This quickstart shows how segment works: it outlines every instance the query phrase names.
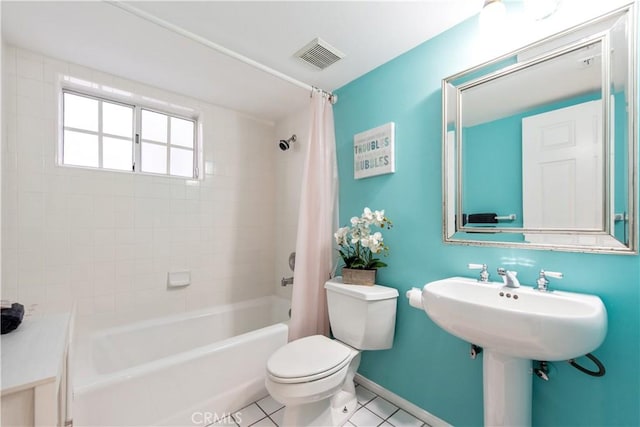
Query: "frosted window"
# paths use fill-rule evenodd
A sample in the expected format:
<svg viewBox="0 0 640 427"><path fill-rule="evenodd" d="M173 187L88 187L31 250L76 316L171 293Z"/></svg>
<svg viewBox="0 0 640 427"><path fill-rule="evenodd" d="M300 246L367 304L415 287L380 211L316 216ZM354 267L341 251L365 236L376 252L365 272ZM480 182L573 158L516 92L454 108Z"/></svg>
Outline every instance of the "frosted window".
<svg viewBox="0 0 640 427"><path fill-rule="evenodd" d="M141 168L143 172L147 172L163 174L167 174L167 147L163 145L142 142L141 157L142 163Z"/></svg>
<svg viewBox="0 0 640 427"><path fill-rule="evenodd" d="M194 138L194 125L193 121L184 120L179 118L171 117L171 145L175 145L193 148Z"/></svg>
<svg viewBox="0 0 640 427"><path fill-rule="evenodd" d="M103 133L131 138L133 133L133 108L126 106L105 102L103 102L102 112L103 116Z"/></svg>
<svg viewBox="0 0 640 427"><path fill-rule="evenodd" d="M98 117L99 119L98 109L99 101L95 99L79 96L69 93L64 93L64 126L85 130L97 132L98 130Z"/></svg>
<svg viewBox="0 0 640 427"><path fill-rule="evenodd" d="M170 168L170 174L178 176L191 177L193 176L193 152L194 151L171 147L170 152L171 159Z"/></svg>
<svg viewBox="0 0 640 427"><path fill-rule="evenodd" d="M108 169L127 170L132 170L133 161L132 144L131 140L107 137L103 137L103 167Z"/></svg>
<svg viewBox="0 0 640 427"><path fill-rule="evenodd" d="M64 142L63 163L69 165L95 167L99 167L99 149L98 136L90 134L65 130L64 133Z"/></svg>
<svg viewBox="0 0 640 427"><path fill-rule="evenodd" d="M197 167L199 153L196 136L197 120L149 110L144 107L113 99L105 99L92 95L86 95L62 90L63 104L61 127L62 140L58 157L62 165L69 165L141 173L149 173L189 178L198 177Z"/></svg>
<svg viewBox="0 0 640 427"><path fill-rule="evenodd" d="M167 136L168 116L146 110L142 110L142 139L160 142L167 143Z"/></svg>

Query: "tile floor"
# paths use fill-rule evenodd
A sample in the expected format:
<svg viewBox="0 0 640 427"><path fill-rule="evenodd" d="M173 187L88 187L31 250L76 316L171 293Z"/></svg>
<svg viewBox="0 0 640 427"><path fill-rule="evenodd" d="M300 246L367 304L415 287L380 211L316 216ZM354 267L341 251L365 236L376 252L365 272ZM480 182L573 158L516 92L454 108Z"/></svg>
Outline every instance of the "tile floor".
<svg viewBox="0 0 640 427"><path fill-rule="evenodd" d="M349 427L368 427L372 426L391 427L430 427L423 421L418 419L357 383L356 389L358 408L353 415L345 425ZM238 415L231 419L227 418L211 426L246 427L279 427L282 423L284 407L269 396L268 396L232 413Z"/></svg>

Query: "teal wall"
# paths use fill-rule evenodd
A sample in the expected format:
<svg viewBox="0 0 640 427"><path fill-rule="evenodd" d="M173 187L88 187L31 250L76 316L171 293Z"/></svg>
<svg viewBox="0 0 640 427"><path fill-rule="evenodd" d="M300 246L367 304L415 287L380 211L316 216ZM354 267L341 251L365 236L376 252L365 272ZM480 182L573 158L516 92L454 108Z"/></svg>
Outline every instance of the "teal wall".
<svg viewBox="0 0 640 427"><path fill-rule="evenodd" d="M640 261L638 256L603 255L450 245L442 244L441 181L441 79L473 65L472 41L477 31L477 20L470 19L337 90L339 102L334 106L340 181L340 217L343 224L367 206L373 209L385 209L395 226L383 235L390 248L389 267L379 270L378 283L398 288L400 293L394 346L391 350L364 352L359 373L456 426L478 426L482 424L482 361L469 359L469 345L441 330L421 311L410 307L403 295L412 286L420 287L430 281L456 275L473 276L466 268L466 263L487 263L493 272L501 264L518 271L522 283L533 284L540 268L563 271L566 279L553 281L551 286L557 289L597 294L602 298L608 310L609 330L605 342L594 353L607 367L606 377L595 378L584 375L564 362L553 362L550 382L533 379L533 425L539 426L640 426ZM396 122L396 173L355 181L353 177L353 135L391 121Z"/></svg>

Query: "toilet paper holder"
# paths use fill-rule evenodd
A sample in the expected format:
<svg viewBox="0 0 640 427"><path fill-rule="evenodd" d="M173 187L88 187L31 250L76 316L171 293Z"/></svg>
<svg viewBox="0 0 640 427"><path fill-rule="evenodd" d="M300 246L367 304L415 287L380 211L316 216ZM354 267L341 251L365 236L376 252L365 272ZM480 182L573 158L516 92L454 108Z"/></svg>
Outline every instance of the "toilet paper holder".
<svg viewBox="0 0 640 427"><path fill-rule="evenodd" d="M406 292L406 297L408 300L410 306L423 310L424 310L422 302L422 290L419 288L413 287Z"/></svg>

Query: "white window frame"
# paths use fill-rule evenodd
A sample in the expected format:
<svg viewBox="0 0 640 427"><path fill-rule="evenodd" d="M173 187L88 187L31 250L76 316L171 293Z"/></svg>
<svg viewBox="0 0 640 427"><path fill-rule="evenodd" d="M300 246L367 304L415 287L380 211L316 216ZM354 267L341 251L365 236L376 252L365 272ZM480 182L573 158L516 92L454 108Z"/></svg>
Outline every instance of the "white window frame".
<svg viewBox="0 0 640 427"><path fill-rule="evenodd" d="M125 101L108 96L94 90L84 90L62 84L60 88L59 111L59 139L57 159L57 165L64 167L148 175L189 180L201 180L200 165L202 155L201 136L201 125L198 115L186 115L155 107L139 102L135 99ZM106 134L102 131L102 102L106 102L133 108L132 166L130 170L103 168L103 136L126 140L127 138L121 136ZM99 158L98 167L68 164L64 163L64 130L75 131L98 136ZM98 116L98 132L64 126L64 93L88 98L100 101ZM167 143L152 140L142 139L142 114L144 110L167 116ZM149 143L166 147L167 154L166 173L158 173L142 171L142 141ZM191 148L180 145L172 146L171 141L171 117L193 122L193 147ZM193 151L193 172L191 176L177 175L171 175L171 147ZM142 96L132 96L132 98L144 99Z"/></svg>

